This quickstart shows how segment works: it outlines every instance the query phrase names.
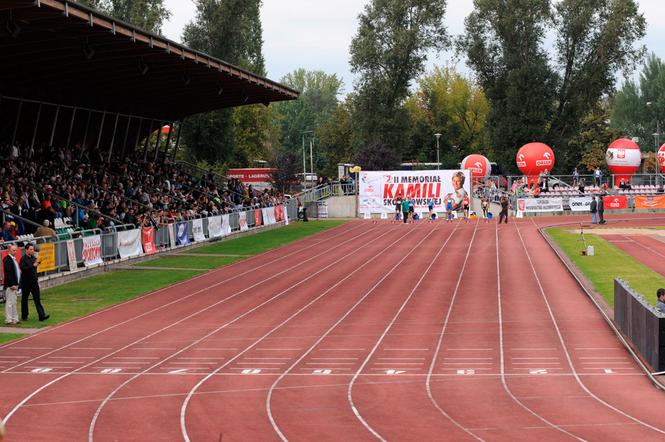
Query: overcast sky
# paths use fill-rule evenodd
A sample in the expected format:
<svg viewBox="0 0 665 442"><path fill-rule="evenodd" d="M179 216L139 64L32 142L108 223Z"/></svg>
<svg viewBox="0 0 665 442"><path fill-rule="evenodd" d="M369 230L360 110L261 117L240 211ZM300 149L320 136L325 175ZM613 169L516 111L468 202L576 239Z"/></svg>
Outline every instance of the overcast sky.
<svg viewBox="0 0 665 442"><path fill-rule="evenodd" d="M349 46L357 27L357 17L369 0L263 0L262 15L264 50L268 74L271 79L278 80L288 73L301 67L311 70L322 70L328 73L336 73L344 80L346 91L351 89L353 78L349 66ZM642 43L665 60L665 8L663 0L637 0L648 22L647 36ZM167 7L172 13L172 18L164 27L165 36L180 43L183 28L196 14L193 0L166 0ZM446 17L448 31L454 35L462 33L464 19L473 9L473 0L449 0ZM430 65L454 65L459 71L466 72L463 60L454 60L451 54L442 54L435 59L430 60Z"/></svg>

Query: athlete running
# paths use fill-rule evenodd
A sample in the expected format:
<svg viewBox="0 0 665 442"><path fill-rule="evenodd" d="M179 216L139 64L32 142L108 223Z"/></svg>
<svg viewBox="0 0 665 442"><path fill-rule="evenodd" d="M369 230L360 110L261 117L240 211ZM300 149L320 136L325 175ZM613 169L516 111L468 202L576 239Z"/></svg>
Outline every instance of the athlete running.
<svg viewBox="0 0 665 442"><path fill-rule="evenodd" d="M462 201L463 215L466 223L469 223L470 219L469 217L469 213L470 201L468 195L465 194Z"/></svg>
<svg viewBox="0 0 665 442"><path fill-rule="evenodd" d="M451 195L448 195L448 196L445 201L446 215L446 222L450 224L453 220L454 201Z"/></svg>

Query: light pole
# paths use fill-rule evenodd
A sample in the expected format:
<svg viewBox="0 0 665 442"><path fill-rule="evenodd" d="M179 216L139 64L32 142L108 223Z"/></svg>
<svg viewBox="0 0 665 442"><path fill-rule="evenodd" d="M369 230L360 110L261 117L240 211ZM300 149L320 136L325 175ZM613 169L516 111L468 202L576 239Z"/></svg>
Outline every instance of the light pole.
<svg viewBox="0 0 665 442"><path fill-rule="evenodd" d="M656 108L654 110L654 114L656 118L656 123L657 127L656 129L656 133L653 134L654 138L655 148L655 163L654 167L655 179L655 184L658 185L660 180L659 179L659 164L658 160L659 140L659 136L661 135L660 130L659 121ZM647 107L654 108L656 103L650 101L646 103Z"/></svg>
<svg viewBox="0 0 665 442"><path fill-rule="evenodd" d="M435 134L434 134L436 138L437 154L437 170L441 169L440 168L440 166L439 141L442 134L438 133L437 133Z"/></svg>
<svg viewBox="0 0 665 442"><path fill-rule="evenodd" d="M302 145L303 167L303 189L305 188L307 183L306 174L306 163L305 142L305 134L314 132L312 130L302 131Z"/></svg>

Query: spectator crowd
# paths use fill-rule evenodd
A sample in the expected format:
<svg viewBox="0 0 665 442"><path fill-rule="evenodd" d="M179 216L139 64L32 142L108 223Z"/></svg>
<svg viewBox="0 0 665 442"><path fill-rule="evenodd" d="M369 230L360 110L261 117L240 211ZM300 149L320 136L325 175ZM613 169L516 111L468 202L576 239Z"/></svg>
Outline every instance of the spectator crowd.
<svg viewBox="0 0 665 442"><path fill-rule="evenodd" d="M70 218L73 223L84 229L106 229L125 224L144 226L186 220L198 217L223 214L243 209L267 207L282 203L284 198L272 189L258 190L235 179L227 181L226 188L212 174L196 177L185 172L175 162L156 163L143 160L143 152L107 162L97 153L77 146L71 149L52 148L41 146L34 150L16 145L0 147L0 158L5 159L0 164L2 210L6 213L0 240L12 241L19 235L34 232L37 225L42 231L51 232L56 218Z"/></svg>

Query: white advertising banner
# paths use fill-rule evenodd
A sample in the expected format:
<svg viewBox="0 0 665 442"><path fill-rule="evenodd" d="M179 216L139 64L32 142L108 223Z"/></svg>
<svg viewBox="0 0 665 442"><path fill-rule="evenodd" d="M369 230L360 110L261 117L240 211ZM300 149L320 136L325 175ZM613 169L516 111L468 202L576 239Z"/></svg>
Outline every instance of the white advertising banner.
<svg viewBox="0 0 665 442"><path fill-rule="evenodd" d="M287 206L282 206L283 216L285 225L289 225L288 211Z"/></svg>
<svg viewBox="0 0 665 442"><path fill-rule="evenodd" d="M572 211L577 212L589 212L592 200L592 197L572 197L568 200Z"/></svg>
<svg viewBox="0 0 665 442"><path fill-rule="evenodd" d="M429 201L433 199L435 212L444 211L444 200L449 194L453 199L455 206L461 208L462 201L465 196L470 194L471 187L470 172L466 170L436 170L432 171L401 171L379 172L360 172L359 199L359 213L395 213L395 200L399 197L412 199L414 203L414 209L416 213L428 210Z"/></svg>
<svg viewBox="0 0 665 442"><path fill-rule="evenodd" d="M221 226L223 236L227 236L231 234L232 230L230 224L230 216L227 214L222 216L222 228Z"/></svg>
<svg viewBox="0 0 665 442"><path fill-rule="evenodd" d="M199 218L200 219L196 219L192 220L192 230L194 241L195 242L205 241L206 240L205 236L203 232L203 220Z"/></svg>
<svg viewBox="0 0 665 442"><path fill-rule="evenodd" d="M168 225L168 230L170 247L175 247L176 245L175 225L175 223L173 223Z"/></svg>
<svg viewBox="0 0 665 442"><path fill-rule="evenodd" d="M519 212L534 213L557 212L563 212L563 198L525 198L517 200L517 209Z"/></svg>
<svg viewBox="0 0 665 442"><path fill-rule="evenodd" d="M274 208L268 207L260 209L262 212L264 225L270 225L275 224L274 212Z"/></svg>
<svg viewBox="0 0 665 442"><path fill-rule="evenodd" d="M67 249L68 259L69 271L73 271L77 269L77 261L76 256L75 245L73 240L68 240L67 243Z"/></svg>
<svg viewBox="0 0 665 442"><path fill-rule="evenodd" d="M210 238L217 238L223 236L222 227L222 217L220 216L208 217L208 230Z"/></svg>
<svg viewBox="0 0 665 442"><path fill-rule="evenodd" d="M82 252L85 266L87 267L95 265L102 264L101 251L101 235L95 235L82 238L83 248Z"/></svg>
<svg viewBox="0 0 665 442"><path fill-rule="evenodd" d="M141 239L141 230L138 229L118 232L118 252L121 258L137 257L143 254Z"/></svg>
<svg viewBox="0 0 665 442"><path fill-rule="evenodd" d="M241 232L248 231L249 229L247 222L247 212L243 211L239 213L239 222L240 230Z"/></svg>

